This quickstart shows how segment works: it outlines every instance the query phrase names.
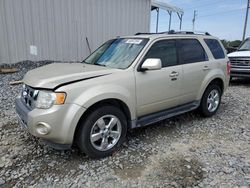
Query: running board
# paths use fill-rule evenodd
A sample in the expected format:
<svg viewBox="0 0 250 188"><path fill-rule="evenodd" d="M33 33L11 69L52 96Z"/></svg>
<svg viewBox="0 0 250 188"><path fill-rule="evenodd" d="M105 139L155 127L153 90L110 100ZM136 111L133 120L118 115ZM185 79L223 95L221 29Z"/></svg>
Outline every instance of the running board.
<svg viewBox="0 0 250 188"><path fill-rule="evenodd" d="M178 115L194 110L198 108L200 104L200 101L197 101L190 103L176 107L172 108L162 111L148 115L138 118L136 122L132 128L147 126L147 125L155 123L172 117Z"/></svg>

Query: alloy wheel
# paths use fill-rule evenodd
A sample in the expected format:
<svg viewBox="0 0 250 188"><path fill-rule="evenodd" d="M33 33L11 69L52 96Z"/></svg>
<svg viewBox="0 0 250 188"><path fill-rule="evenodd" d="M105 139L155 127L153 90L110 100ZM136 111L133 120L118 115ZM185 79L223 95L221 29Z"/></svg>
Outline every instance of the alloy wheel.
<svg viewBox="0 0 250 188"><path fill-rule="evenodd" d="M207 100L207 107L209 112L213 112L216 111L219 105L220 99L220 95L218 90L214 89L209 93Z"/></svg>
<svg viewBox="0 0 250 188"><path fill-rule="evenodd" d="M91 130L90 136L90 140L93 147L98 150L101 151L106 151L114 147L119 140L121 135L122 129L121 123L119 119L115 116L113 115L107 115L103 116L96 121Z"/></svg>

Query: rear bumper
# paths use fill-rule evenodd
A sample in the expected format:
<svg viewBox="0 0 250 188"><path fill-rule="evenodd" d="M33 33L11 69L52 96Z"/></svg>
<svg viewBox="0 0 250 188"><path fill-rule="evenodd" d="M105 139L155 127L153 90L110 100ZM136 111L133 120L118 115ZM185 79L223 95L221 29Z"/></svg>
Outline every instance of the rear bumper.
<svg viewBox="0 0 250 188"><path fill-rule="evenodd" d="M233 77L250 77L250 67L248 68L242 68L232 67L231 70L230 76Z"/></svg>
<svg viewBox="0 0 250 188"><path fill-rule="evenodd" d="M81 116L85 112L84 108L78 105L74 104L55 105L48 109L37 109L29 110L19 97L15 100L16 111L21 120L21 124L28 132L34 136L42 139L49 143L53 147L57 149L63 148L67 148L71 146L73 142L75 129ZM49 132L46 134L41 134L38 130L39 125L44 124L49 125Z"/></svg>

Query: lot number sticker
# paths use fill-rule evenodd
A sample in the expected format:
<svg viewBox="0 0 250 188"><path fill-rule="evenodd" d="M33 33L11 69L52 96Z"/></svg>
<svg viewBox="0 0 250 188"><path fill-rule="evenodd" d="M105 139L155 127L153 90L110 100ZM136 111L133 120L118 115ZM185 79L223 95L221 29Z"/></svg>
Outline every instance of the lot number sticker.
<svg viewBox="0 0 250 188"><path fill-rule="evenodd" d="M139 44L143 41L140 39L129 39L125 42L127 43L132 44Z"/></svg>

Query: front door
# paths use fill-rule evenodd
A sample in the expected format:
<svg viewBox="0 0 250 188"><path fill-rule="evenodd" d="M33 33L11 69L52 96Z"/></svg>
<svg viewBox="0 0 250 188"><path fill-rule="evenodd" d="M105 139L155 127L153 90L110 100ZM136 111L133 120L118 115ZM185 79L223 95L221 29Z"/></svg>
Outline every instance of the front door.
<svg viewBox="0 0 250 188"><path fill-rule="evenodd" d="M150 70L142 72L138 71L135 72L136 84L137 106L137 114L139 117L173 107L180 105L180 92L182 76L182 65L178 65L178 58L176 44L176 40L161 40L154 43L148 51L144 57L142 62L149 58L157 58L161 59L162 63L162 70Z"/></svg>

